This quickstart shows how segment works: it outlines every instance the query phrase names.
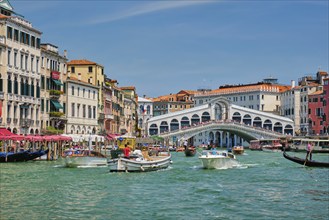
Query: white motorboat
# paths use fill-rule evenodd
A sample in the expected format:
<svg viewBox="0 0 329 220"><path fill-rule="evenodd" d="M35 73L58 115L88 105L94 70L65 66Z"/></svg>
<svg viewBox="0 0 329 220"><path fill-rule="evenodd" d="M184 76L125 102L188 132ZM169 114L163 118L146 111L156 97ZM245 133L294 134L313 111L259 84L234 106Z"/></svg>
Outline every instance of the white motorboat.
<svg viewBox="0 0 329 220"><path fill-rule="evenodd" d="M223 169L232 168L238 166L238 161L237 163L235 155L227 151L209 150L205 150L201 152L203 153L199 156L200 161L201 159L202 164L205 169Z"/></svg>
<svg viewBox="0 0 329 220"><path fill-rule="evenodd" d="M107 164L107 157L100 153L95 151L85 150L68 150L64 152L65 164L66 167L91 167L106 166Z"/></svg>
<svg viewBox="0 0 329 220"><path fill-rule="evenodd" d="M167 168L172 162L171 158L171 154L169 152L165 154L159 154L159 156L149 156L148 157L147 152L143 152L143 155L131 155L130 158L119 157L119 158L112 159L108 161L108 165L110 169L110 172L143 172L154 171Z"/></svg>

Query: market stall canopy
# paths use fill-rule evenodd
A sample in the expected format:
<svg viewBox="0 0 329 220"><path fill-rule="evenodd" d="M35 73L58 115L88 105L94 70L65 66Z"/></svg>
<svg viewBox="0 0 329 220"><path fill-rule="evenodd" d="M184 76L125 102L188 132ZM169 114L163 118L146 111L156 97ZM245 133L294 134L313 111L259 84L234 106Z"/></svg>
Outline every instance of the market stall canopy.
<svg viewBox="0 0 329 220"><path fill-rule="evenodd" d="M119 134L107 134L105 138L108 140L112 140L116 139L117 136L119 136Z"/></svg>
<svg viewBox="0 0 329 220"><path fill-rule="evenodd" d="M82 142L86 141L88 142L91 138L91 141L96 142L94 141L100 142L104 142L104 136L102 136L94 134L63 134L62 136L66 137L70 137L71 138L73 142Z"/></svg>
<svg viewBox="0 0 329 220"><path fill-rule="evenodd" d="M0 136L3 136L16 135L5 128L0 128Z"/></svg>

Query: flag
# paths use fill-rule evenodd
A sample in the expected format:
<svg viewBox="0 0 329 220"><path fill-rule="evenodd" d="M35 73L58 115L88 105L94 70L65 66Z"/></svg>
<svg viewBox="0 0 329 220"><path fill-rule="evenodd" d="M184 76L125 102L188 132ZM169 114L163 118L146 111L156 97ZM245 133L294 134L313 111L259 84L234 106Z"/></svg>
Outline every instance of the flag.
<svg viewBox="0 0 329 220"><path fill-rule="evenodd" d="M140 108L142 114L145 114L146 110L144 107L144 105L141 105Z"/></svg>

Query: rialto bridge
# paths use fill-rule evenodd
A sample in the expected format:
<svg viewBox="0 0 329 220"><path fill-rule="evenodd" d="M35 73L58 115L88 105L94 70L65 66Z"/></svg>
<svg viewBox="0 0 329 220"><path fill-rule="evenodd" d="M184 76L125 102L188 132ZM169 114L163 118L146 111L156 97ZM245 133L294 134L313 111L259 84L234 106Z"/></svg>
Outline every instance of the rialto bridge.
<svg viewBox="0 0 329 220"><path fill-rule="evenodd" d="M291 119L284 117L235 105L225 98L217 98L212 100L207 104L184 110L154 117L149 119L148 124L148 129L149 135L158 135L165 138L171 142L180 142L184 140L189 140L192 144L197 145L209 143L213 143L219 146L231 146L255 139L267 139L283 137L294 134L294 124Z"/></svg>

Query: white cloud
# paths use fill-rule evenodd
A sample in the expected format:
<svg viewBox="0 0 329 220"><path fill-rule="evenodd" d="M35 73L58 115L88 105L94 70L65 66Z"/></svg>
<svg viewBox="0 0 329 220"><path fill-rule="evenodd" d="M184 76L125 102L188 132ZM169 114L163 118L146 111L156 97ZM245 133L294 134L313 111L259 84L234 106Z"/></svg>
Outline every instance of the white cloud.
<svg viewBox="0 0 329 220"><path fill-rule="evenodd" d="M88 24L96 24L107 23L132 17L141 15L155 12L160 11L172 9L186 7L194 5L198 5L203 4L215 2L216 1L210 0L194 0L192 1L160 1L152 2L128 9L129 10L119 12L115 14L110 14L106 16L100 17L96 19L89 21Z"/></svg>

